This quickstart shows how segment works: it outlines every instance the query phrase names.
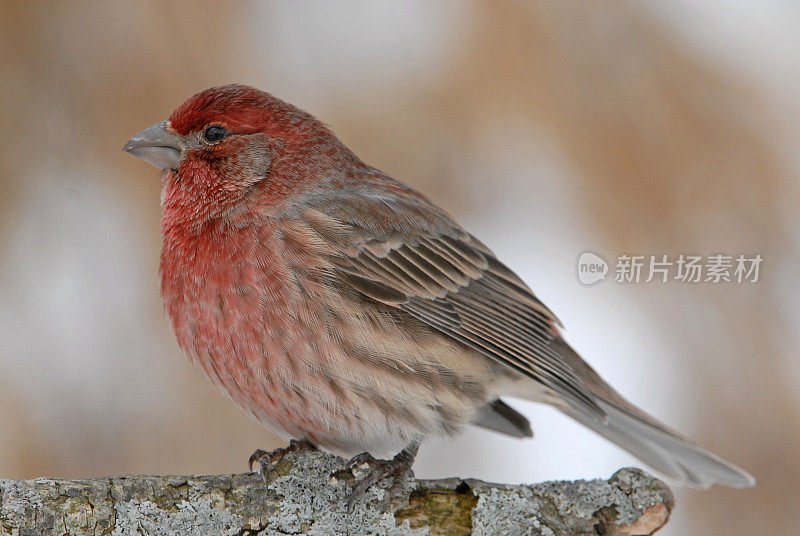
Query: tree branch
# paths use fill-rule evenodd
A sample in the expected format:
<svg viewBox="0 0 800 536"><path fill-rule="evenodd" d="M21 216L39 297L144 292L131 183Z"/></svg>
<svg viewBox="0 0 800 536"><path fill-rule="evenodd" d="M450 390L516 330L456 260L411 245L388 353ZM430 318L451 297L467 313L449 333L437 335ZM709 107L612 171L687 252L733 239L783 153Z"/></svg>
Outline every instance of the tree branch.
<svg viewBox="0 0 800 536"><path fill-rule="evenodd" d="M16 536L43 535L217 535L336 535L340 534L411 535L640 535L651 534L665 524L675 503L671 491L661 482L637 469L621 469L608 480L546 482L529 486L508 486L454 478L443 480L407 480L395 494L390 493L391 481L387 480L372 488L356 505L352 514L348 514L346 505L352 485L363 468L355 469L355 477L338 456L317 452L290 452L274 466L264 480L256 474L201 476L132 476L70 481L52 479L20 480L0 479L0 533Z"/></svg>

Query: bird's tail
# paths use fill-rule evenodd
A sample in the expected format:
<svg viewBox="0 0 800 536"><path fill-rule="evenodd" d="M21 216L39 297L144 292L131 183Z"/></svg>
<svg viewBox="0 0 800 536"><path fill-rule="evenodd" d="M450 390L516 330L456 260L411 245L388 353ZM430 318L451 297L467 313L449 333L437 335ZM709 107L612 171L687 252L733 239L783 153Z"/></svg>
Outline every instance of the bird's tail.
<svg viewBox="0 0 800 536"><path fill-rule="evenodd" d="M586 383L607 415L605 422L581 412L578 408L560 406L560 410L602 436L626 450L665 476L681 484L705 490L715 483L738 488L755 486L755 480L750 474L703 449L687 438L672 430L626 400L614 390L560 338L553 343L554 347Z"/></svg>

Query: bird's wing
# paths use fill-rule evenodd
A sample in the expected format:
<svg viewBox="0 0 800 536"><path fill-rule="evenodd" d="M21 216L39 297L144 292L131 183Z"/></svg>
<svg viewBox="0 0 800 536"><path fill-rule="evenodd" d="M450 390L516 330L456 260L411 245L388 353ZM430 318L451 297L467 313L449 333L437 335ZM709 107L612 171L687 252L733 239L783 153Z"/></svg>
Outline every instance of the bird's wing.
<svg viewBox="0 0 800 536"><path fill-rule="evenodd" d="M410 200L393 195L370 198L358 197L358 209L345 210L335 205L305 210L302 217L320 236L328 246L335 277L369 297L401 309L446 335L514 369L547 386L584 414L602 421L606 416L591 391L568 363L550 345L558 336L554 325L559 321L534 295L524 282L498 260L488 248L457 225L442 211L421 199Z"/></svg>

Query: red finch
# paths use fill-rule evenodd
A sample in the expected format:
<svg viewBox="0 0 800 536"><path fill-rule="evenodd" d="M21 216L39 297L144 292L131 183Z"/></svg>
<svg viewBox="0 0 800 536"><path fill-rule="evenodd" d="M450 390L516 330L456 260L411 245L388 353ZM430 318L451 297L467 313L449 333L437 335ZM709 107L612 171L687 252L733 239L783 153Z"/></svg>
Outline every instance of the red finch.
<svg viewBox="0 0 800 536"><path fill-rule="evenodd" d="M361 484L362 490L381 477L409 469L420 443L427 435L451 435L470 423L515 437L531 437L530 422L500 399L506 396L547 403L635 455L656 470L680 483L705 489L715 482L739 488L755 485L751 475L704 450L628 402L575 353L559 334L556 317L492 251L421 194L363 162L312 115L259 90L238 84L203 90L179 106L167 120L141 131L123 149L163 170L161 292L178 342L195 365L255 419L283 435L339 453L400 454L380 465Z"/></svg>

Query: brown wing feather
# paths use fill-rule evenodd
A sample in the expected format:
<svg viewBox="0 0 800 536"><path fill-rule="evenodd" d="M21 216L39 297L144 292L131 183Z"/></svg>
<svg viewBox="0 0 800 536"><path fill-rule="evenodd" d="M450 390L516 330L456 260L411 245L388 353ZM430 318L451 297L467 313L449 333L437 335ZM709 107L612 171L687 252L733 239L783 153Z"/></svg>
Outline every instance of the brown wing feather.
<svg viewBox="0 0 800 536"><path fill-rule="evenodd" d="M448 336L546 385L586 414L599 419L605 418L605 413L598 405L595 397L572 368L550 345L557 336L552 326L559 321L533 294L523 281L497 259L489 249L440 213L438 223L426 225L424 221L404 213L405 223L416 228L404 234L396 225L388 227L385 219L373 221L370 228L361 221L341 220L341 213L331 216L330 211L309 210L304 211L304 218L332 248L331 261L337 271L337 277L369 297L401 309ZM381 199L380 210L400 210L393 205L399 200Z"/></svg>

